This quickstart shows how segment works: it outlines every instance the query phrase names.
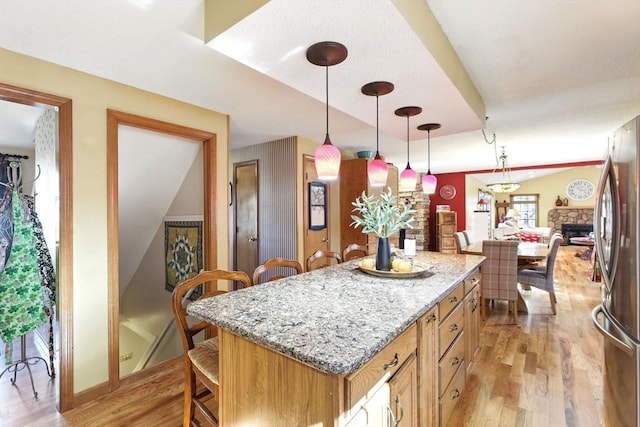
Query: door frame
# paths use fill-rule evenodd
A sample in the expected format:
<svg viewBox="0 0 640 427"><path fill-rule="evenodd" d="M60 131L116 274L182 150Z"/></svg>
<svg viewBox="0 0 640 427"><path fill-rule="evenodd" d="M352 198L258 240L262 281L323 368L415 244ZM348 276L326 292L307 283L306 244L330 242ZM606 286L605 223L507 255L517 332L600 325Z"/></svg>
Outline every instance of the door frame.
<svg viewBox="0 0 640 427"><path fill-rule="evenodd" d="M107 109L107 217L108 278L109 321L108 340L108 393L117 390L124 379L120 379L119 358L119 286L118 274L119 270L118 205L118 129L120 125L128 126L172 135L202 142L203 157L204 203L203 245L204 255L204 268L208 270L215 269L217 265L216 222L215 202L216 198L216 134L209 132L115 110ZM146 371L142 370L127 377L127 382L143 377Z"/></svg>
<svg viewBox="0 0 640 427"><path fill-rule="evenodd" d="M58 108L58 139L59 191L60 202L59 213L59 224L60 228L57 278L58 284L59 354L59 387L57 399L57 408L61 413L70 409L74 406L73 373L73 232L73 187L72 172L73 168L72 119L72 100L67 98L0 83L0 99L27 105L44 105Z"/></svg>

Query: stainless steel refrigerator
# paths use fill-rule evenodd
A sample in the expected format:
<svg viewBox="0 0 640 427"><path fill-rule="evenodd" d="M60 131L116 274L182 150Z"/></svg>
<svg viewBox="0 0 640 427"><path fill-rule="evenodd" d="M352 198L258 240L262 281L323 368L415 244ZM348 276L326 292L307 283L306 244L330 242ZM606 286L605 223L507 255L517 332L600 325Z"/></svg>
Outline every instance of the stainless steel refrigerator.
<svg viewBox="0 0 640 427"><path fill-rule="evenodd" d="M592 317L594 325L604 336L603 392L606 426L636 427L640 423L640 323L639 254L638 250L640 225L638 188L640 176L640 115L621 127L609 138L609 154L604 166L598 189L594 217L595 244L597 259L602 269L603 290L602 303L593 309Z"/></svg>

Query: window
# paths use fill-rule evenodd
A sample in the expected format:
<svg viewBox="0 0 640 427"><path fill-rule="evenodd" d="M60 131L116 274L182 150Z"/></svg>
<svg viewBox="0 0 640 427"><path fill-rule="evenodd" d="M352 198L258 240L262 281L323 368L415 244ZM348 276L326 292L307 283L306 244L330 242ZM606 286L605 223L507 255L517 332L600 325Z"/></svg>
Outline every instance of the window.
<svg viewBox="0 0 640 427"><path fill-rule="evenodd" d="M519 226L526 228L538 227L538 194L525 194L523 195L514 195L510 197L511 208L515 209L519 212L520 216L518 219Z"/></svg>

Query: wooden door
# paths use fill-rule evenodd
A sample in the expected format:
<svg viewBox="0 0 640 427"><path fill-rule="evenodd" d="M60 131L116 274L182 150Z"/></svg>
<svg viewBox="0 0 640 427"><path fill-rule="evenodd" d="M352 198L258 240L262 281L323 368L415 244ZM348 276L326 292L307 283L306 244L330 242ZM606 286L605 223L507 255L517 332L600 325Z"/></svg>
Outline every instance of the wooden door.
<svg viewBox="0 0 640 427"><path fill-rule="evenodd" d="M325 194L326 206L327 226L319 230L310 230L309 190L309 183L317 181L317 175L314 161L312 156L305 155L303 161L304 185L304 231L304 261L318 249L329 250L329 225L328 221L329 215L329 199L328 186Z"/></svg>
<svg viewBox="0 0 640 427"><path fill-rule="evenodd" d="M234 270L243 271L251 277L253 270L259 265L258 216L258 162L256 160L234 164L233 189L234 219L235 228L234 243Z"/></svg>

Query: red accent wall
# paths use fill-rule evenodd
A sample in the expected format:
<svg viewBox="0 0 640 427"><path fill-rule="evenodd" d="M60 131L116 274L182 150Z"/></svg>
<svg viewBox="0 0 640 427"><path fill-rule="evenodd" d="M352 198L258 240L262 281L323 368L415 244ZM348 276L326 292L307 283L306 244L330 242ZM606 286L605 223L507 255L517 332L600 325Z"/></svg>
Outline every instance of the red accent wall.
<svg viewBox="0 0 640 427"><path fill-rule="evenodd" d="M437 177L438 180L435 194L430 195L429 236L429 250L436 251L435 234L435 214L437 205L449 205L451 211L457 212L457 232L466 229L466 215L465 211L466 191L465 178L466 172L456 172L458 173L438 174ZM456 194L452 200L445 200L440 197L439 192L441 187L447 184L453 185L456 190Z"/></svg>

